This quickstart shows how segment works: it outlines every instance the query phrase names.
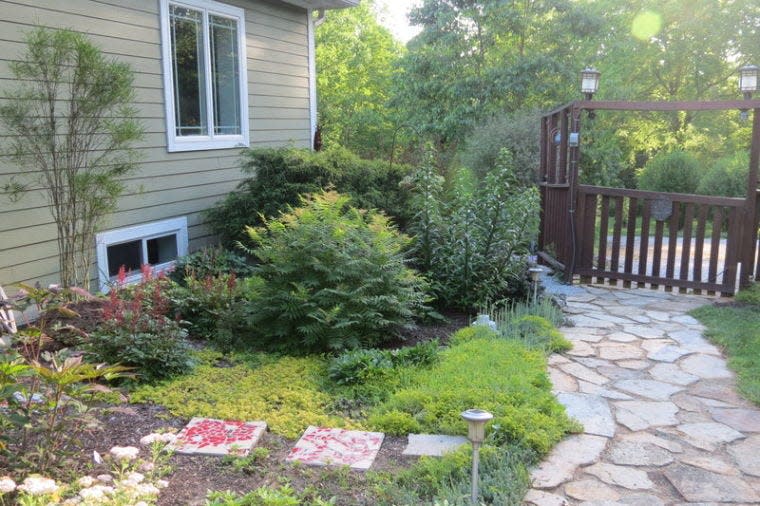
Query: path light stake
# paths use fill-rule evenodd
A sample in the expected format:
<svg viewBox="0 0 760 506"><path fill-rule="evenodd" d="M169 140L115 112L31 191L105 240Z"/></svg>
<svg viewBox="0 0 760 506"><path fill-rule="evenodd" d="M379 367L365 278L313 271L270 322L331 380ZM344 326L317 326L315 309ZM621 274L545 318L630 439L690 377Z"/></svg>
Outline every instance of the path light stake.
<svg viewBox="0 0 760 506"><path fill-rule="evenodd" d="M538 267L533 267L528 269L532 281L533 297L533 304L535 305L537 302L537 295L538 289L539 279L542 269Z"/></svg>
<svg viewBox="0 0 760 506"><path fill-rule="evenodd" d="M479 450L480 446L485 439L485 424L493 418L492 414L486 411L478 409L469 409L461 413L461 417L468 422L468 439L471 441L473 449L472 468L472 477L471 504L477 505L479 494L478 486L479 478L478 468L479 464Z"/></svg>

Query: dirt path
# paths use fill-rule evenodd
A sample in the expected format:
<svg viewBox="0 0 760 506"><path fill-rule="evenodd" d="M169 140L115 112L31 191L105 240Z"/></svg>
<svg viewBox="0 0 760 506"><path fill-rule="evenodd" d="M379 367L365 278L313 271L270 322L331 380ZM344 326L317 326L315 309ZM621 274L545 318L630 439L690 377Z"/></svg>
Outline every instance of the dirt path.
<svg viewBox="0 0 760 506"><path fill-rule="evenodd" d="M705 504L760 504L760 409L737 395L733 374L728 370L721 352L702 337L703 327L686 312L713 300L708 298L644 290L627 290L586 287L569 292L566 310L575 326L560 329L575 346L569 353L550 356L550 372L557 397L584 427L584 433L565 439L532 474L533 485L524 502L538 506L582 505L587 506Z"/></svg>

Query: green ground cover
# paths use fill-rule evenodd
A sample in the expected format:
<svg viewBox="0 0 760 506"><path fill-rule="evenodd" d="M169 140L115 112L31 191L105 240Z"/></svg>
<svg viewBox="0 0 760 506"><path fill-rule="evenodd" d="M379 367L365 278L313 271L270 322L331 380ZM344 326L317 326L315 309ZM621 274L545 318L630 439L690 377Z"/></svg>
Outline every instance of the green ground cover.
<svg viewBox="0 0 760 506"><path fill-rule="evenodd" d="M735 303L710 305L696 309L691 314L702 322L707 328L705 335L717 345L723 348L728 357L728 366L737 373L739 390L748 399L760 405L760 285L756 284L737 294Z"/></svg>

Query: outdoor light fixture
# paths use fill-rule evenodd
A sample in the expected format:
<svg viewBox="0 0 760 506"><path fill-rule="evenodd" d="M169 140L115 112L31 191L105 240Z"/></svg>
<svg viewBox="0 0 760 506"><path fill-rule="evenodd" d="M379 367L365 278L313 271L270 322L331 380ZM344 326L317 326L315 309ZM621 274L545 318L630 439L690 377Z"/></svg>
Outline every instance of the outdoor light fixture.
<svg viewBox="0 0 760 506"><path fill-rule="evenodd" d="M581 91L585 96L586 100L592 100L593 96L598 90L601 73L592 67L586 67L581 73Z"/></svg>
<svg viewBox="0 0 760 506"><path fill-rule="evenodd" d="M479 495L478 484L479 449L485 438L485 424L493 418L492 414L486 411L478 409L469 409L461 413L461 417L468 422L468 439L471 441L473 449L472 472L471 504L477 505Z"/></svg>
<svg viewBox="0 0 760 506"><path fill-rule="evenodd" d="M740 90L743 94L745 100L750 100L754 92L758 91L758 79L760 72L760 67L753 65L745 65L739 69L739 86ZM741 119L746 120L748 116L748 113L747 109L741 109Z"/></svg>

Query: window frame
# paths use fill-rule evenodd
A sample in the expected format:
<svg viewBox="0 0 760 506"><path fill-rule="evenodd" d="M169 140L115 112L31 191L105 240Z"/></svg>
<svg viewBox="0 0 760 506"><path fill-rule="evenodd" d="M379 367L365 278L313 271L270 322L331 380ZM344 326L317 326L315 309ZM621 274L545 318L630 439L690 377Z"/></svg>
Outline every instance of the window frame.
<svg viewBox="0 0 760 506"><path fill-rule="evenodd" d="M147 241L156 238L176 234L177 238L177 259L188 254L188 230L186 217L178 217L144 224L101 232L96 235L96 253L100 290L106 292L113 283L113 278L109 276L108 259L108 247L120 244L140 240L142 244L142 253L147 259ZM154 273L164 272L174 267L176 263L176 259L171 261L159 264L151 265ZM126 280L127 284L138 282L143 275L139 271L127 276Z"/></svg>
<svg viewBox="0 0 760 506"><path fill-rule="evenodd" d="M212 0L160 0L161 34L164 94L167 135L167 151L178 152L250 147L250 128L249 119L245 13L244 9ZM172 63L171 30L170 23L170 5L176 5L202 11L203 16L205 75L205 84L206 117L208 128L208 135L178 136L176 132L176 115L174 98L174 71ZM213 111L212 74L210 62L210 31L208 21L209 14L235 20L238 28L239 79L241 135L214 135Z"/></svg>

